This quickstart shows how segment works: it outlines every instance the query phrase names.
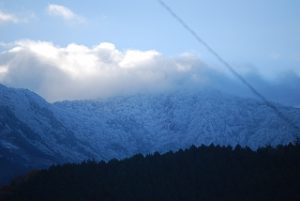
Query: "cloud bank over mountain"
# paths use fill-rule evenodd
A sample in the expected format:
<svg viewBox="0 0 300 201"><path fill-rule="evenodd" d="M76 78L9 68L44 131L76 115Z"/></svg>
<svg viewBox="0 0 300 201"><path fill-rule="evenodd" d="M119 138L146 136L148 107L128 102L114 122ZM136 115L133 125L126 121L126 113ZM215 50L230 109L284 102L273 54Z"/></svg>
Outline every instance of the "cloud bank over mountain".
<svg viewBox="0 0 300 201"><path fill-rule="evenodd" d="M44 41L22 40L9 45L0 54L0 82L10 86L17 87L28 88L43 96L50 101L55 101L69 99L89 99L148 92L162 92L166 90L171 90L179 88L191 88L212 87L239 95L250 95L245 87L222 67L215 67L209 66L203 63L200 58L192 54L187 53L174 57L168 57L155 50L137 50L131 49L125 50L121 50L111 43L101 43L95 46L91 47L74 43L61 47L49 42ZM298 86L300 86L300 78L296 71L292 69L287 69L285 73L280 72L280 76L275 75L275 72L269 72L277 79L267 80L265 74L255 70L243 68L238 70L248 80L271 100L279 101L283 103L294 105L300 105L300 98Z"/></svg>

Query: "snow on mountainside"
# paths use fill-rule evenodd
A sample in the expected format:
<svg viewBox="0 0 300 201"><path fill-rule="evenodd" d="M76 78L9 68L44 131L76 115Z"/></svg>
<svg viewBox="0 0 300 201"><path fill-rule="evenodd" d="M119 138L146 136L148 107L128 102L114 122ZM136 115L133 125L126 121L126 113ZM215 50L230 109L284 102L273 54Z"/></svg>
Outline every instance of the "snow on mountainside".
<svg viewBox="0 0 300 201"><path fill-rule="evenodd" d="M8 88L0 84L0 164L1 168L0 175L0 184L2 179L4 180L22 169L30 169L33 167L44 167L54 163L59 163L71 161L76 161L86 159L94 156L87 146L75 138L73 132L64 126L54 115L55 108L40 97L29 90L17 89Z"/></svg>
<svg viewBox="0 0 300 201"><path fill-rule="evenodd" d="M55 108L50 104L36 94L28 90L8 88L2 85L0 88L0 104L1 110L9 112L11 116L16 119L15 124L11 124L3 123L8 119L4 118L1 122L3 127L3 131L7 130L7 135L10 135L10 132L17 128L20 123L27 127L26 133L22 128L17 130L27 141L30 144L45 154L52 156L56 154L56 158L65 161L72 161L87 158L82 154L88 151L82 149L82 145L78 142L71 130L67 128L54 116L55 112ZM8 137L6 142L1 134L1 143L14 143L8 140L12 140L11 136Z"/></svg>
<svg viewBox="0 0 300 201"><path fill-rule="evenodd" d="M0 174L0 183L3 176L12 174L19 169L48 166L49 164L90 159L107 160L113 158L120 158L129 156L136 153L147 153L157 151L165 151L188 147L193 144L197 145L214 143L224 145L234 145L238 144L245 145L255 148L266 145L286 144L295 140L295 131L286 124L266 105L254 100L239 98L213 91L206 90L198 91L175 91L162 94L143 94L89 101L67 101L50 104L37 95L28 90L10 88L0 85L0 166L4 168ZM300 125L300 109L278 106L281 111L298 125Z"/></svg>
<svg viewBox="0 0 300 201"><path fill-rule="evenodd" d="M92 101L67 101L54 104L66 113L60 120L72 130L76 130L76 137L85 139L98 148L100 152L107 156L107 153L113 154L114 157L123 157L129 154L140 152L166 151L186 147L194 144L198 145L203 144L240 145L249 146L254 149L260 146L269 145L285 144L295 140L295 131L274 113L269 107L257 101L239 98L213 91L202 91L193 92L178 91L164 94L148 95L137 95L133 96L112 98L104 100ZM299 125L300 113L299 109L284 107L280 107L281 111L292 120Z"/></svg>

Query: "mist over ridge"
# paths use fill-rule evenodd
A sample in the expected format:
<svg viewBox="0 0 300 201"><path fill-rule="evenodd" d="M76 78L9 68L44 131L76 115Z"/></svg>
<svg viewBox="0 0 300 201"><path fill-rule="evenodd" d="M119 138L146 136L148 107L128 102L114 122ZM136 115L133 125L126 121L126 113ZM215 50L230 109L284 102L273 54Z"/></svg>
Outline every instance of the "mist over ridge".
<svg viewBox="0 0 300 201"><path fill-rule="evenodd" d="M136 50L132 49L120 50L114 44L105 42L91 47L74 43L62 47L46 41L21 40L12 44L0 53L0 82L12 87L27 88L37 93L49 101L94 99L143 93L157 93L189 89L210 88L245 97L255 97L240 82L221 66L214 66L206 64L199 56L191 53L184 53L175 57L166 56L156 50ZM274 70L270 71L266 68L259 69L251 65L238 65L236 69L255 87L269 99L287 105L300 106L300 96L297 88L300 84L300 79L297 69Z"/></svg>

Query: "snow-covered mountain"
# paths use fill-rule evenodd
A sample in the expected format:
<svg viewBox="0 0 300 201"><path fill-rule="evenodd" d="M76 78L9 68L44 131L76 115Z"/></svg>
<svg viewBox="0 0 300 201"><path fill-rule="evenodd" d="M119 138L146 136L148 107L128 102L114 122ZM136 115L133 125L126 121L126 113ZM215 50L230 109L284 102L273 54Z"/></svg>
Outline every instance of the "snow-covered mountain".
<svg viewBox="0 0 300 201"><path fill-rule="evenodd" d="M78 138L87 140L98 148L100 152L107 156L108 153L115 157L121 156L121 157L138 152L167 151L190 146L193 144L199 145L204 144L236 145L249 146L254 149L260 146L284 144L291 142L295 139L296 131L275 114L274 111L264 104L258 101L240 98L228 95L215 91L203 90L205 91L176 91L165 94L145 95L139 95L124 97L119 97L95 101L67 101L54 104L55 106L62 110L65 115L61 115L60 119L67 127L76 132ZM300 121L300 109L278 106L281 111L290 119L299 125Z"/></svg>
<svg viewBox="0 0 300 201"><path fill-rule="evenodd" d="M44 167L54 163L58 163L75 161L87 159L95 156L93 151L86 145L75 137L74 133L55 117L56 109L40 97L29 90L17 89L8 88L0 84L0 170L0 182L14 175L18 172L36 167Z"/></svg>
<svg viewBox="0 0 300 201"><path fill-rule="evenodd" d="M248 99L243 99L211 90L187 91L175 91L162 94L144 94L89 101L65 101L52 104L48 103L36 94L28 90L8 88L0 84L0 165L5 168L4 173L13 173L17 167L21 169L35 167L47 166L49 164L89 159L106 160L113 158L122 158L137 153L147 153L157 151L165 151L188 147L192 145L208 144L233 145L239 144L253 148L266 145L286 144L295 140L296 132L280 118L267 106L259 101ZM279 110L295 124L300 125L300 109L289 107L278 106Z"/></svg>

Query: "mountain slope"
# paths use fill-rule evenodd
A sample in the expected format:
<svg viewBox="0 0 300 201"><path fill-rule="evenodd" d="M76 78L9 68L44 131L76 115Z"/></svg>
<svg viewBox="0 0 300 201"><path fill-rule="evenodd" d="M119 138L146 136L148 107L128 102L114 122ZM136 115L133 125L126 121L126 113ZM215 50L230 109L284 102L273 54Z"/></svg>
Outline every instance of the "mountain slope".
<svg viewBox="0 0 300 201"><path fill-rule="evenodd" d="M209 146L194 147L174 153L170 152L161 155L157 153L145 156L140 154L124 160L113 160L107 163L103 162L90 161L79 164L67 164L60 166L54 166L46 170L36 171L28 175L9 186L0 190L0 200L7 201L80 201L86 200L109 201L172 201L176 200L195 201L203 200L208 201L220 200L225 201L257 200L270 201L300 201L299 191L300 167L300 145L288 145L275 148L267 147L255 151L245 148L237 147L233 150L231 147Z"/></svg>
<svg viewBox="0 0 300 201"><path fill-rule="evenodd" d="M133 154L139 152L143 153L157 151L163 151L174 150L194 144L198 145L203 144L240 145L249 146L255 149L260 146L269 145L286 144L295 140L295 131L279 117L267 106L258 101L239 98L227 95L214 91L202 91L192 92L178 91L166 94L146 95L140 95L125 97L120 97L95 101L67 101L54 104L59 108L64 111L65 115L61 116L61 121L72 130L76 130L77 137L86 139L99 147L99 144L107 150L115 151L122 156L127 153ZM278 106L280 110L290 119L299 125L300 109Z"/></svg>
<svg viewBox="0 0 300 201"><path fill-rule="evenodd" d="M286 124L268 107L258 101L235 97L211 90L191 91L177 91L160 94L144 94L89 101L66 101L52 104L48 103L36 94L28 90L9 88L0 84L0 165L7 168L0 173L0 183L9 177L5 176L18 171L13 168L23 170L38 167L44 167L54 163L74 162L88 159L107 160L114 158L123 158L138 153L148 153L157 151L164 152L194 145L206 144L235 145L249 146L254 149L261 146L268 145L286 144L295 141L295 131ZM300 126L300 110L295 108L278 106L279 110Z"/></svg>
<svg viewBox="0 0 300 201"><path fill-rule="evenodd" d="M73 132L66 128L54 115L54 110L53 106L45 101L37 95L27 90L13 89L0 85L0 154L0 162L5 169L0 171L0 183L1 183L14 174L18 174L19 171L13 169L24 170L39 167L45 167L55 163L69 162L83 160L89 158L94 157L93 153L89 150L88 146L85 145L74 136Z"/></svg>

